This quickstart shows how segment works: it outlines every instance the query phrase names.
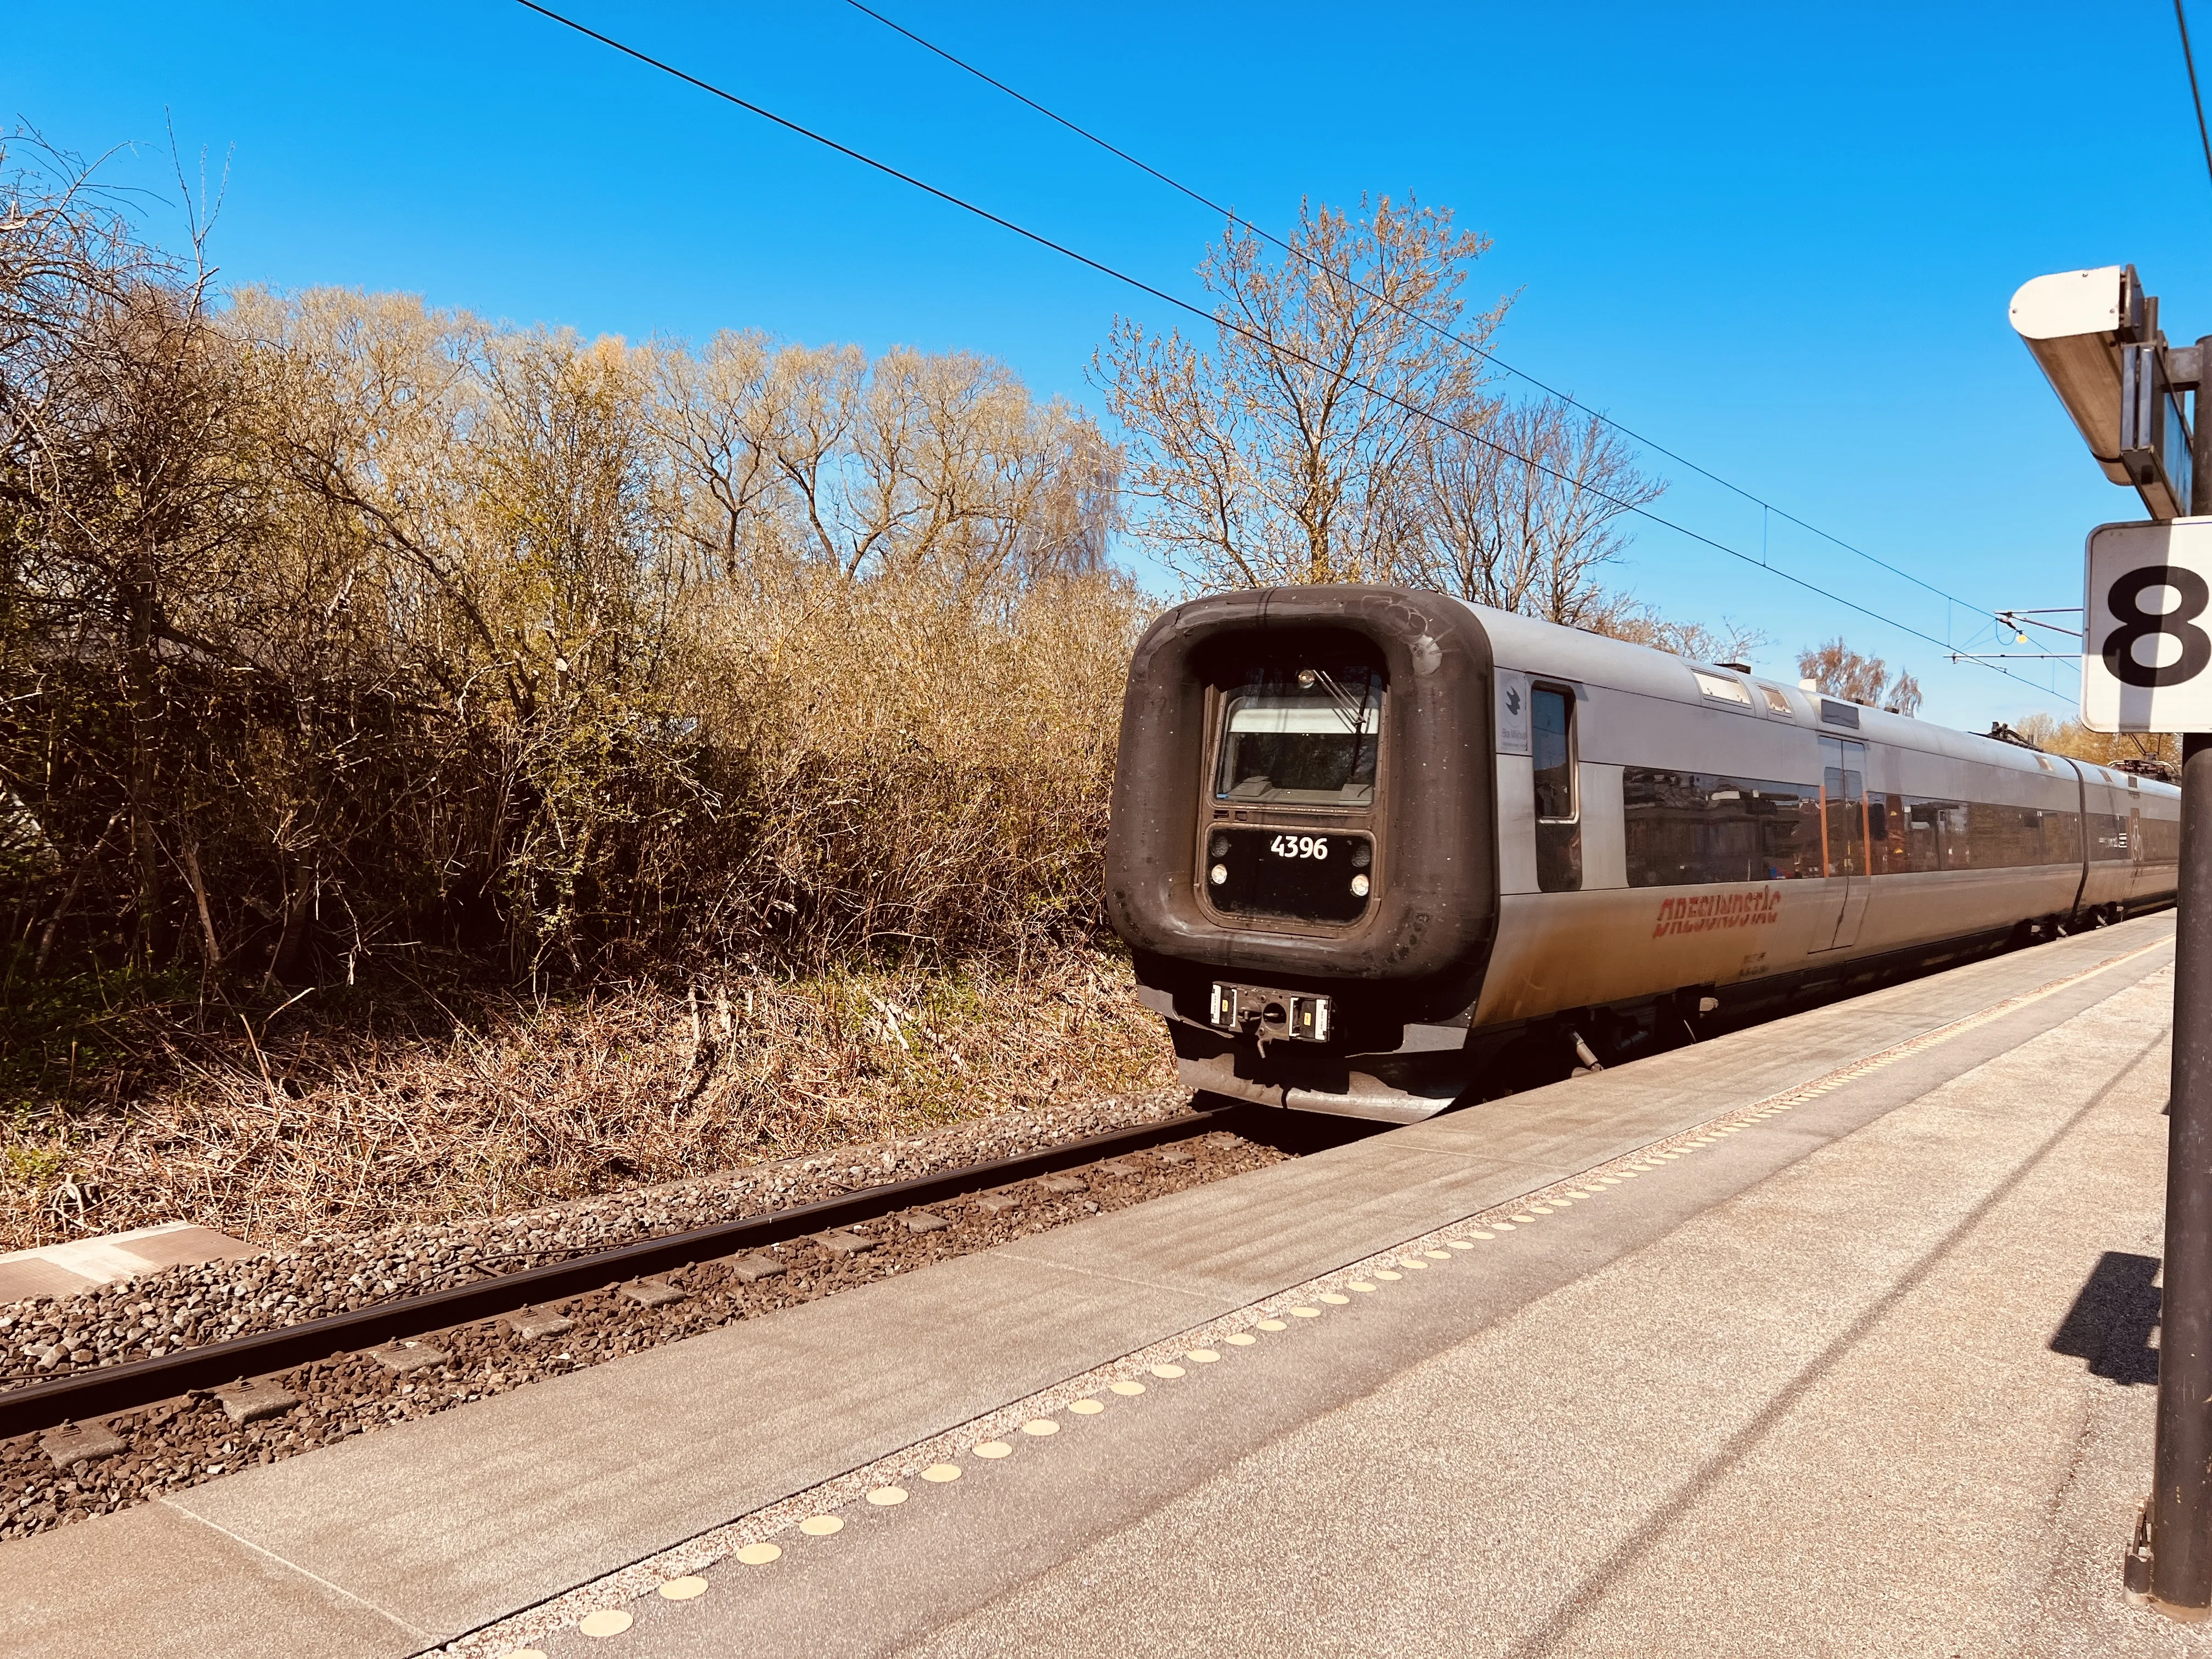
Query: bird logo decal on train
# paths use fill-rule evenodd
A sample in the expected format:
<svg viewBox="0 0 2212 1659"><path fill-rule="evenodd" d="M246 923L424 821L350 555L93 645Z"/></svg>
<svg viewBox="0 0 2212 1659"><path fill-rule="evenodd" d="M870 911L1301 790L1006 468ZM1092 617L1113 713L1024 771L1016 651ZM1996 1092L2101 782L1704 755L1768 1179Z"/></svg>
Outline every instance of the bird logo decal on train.
<svg viewBox="0 0 2212 1659"><path fill-rule="evenodd" d="M1107 854L1108 911L1133 953L1141 999L1165 1018L1185 1084L1214 1097L1397 1121L1692 1041L1717 1025L2172 904L2179 861L2179 792L2164 781L1845 702L1753 674L1424 592L1381 587L1317 586L1209 595L1159 617L1134 651L1123 716Z"/></svg>

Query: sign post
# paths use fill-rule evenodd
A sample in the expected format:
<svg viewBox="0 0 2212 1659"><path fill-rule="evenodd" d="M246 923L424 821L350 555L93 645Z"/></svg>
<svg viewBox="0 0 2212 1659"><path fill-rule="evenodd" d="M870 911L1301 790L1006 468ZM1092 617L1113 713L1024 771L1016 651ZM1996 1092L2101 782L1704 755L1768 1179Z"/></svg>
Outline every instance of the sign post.
<svg viewBox="0 0 2212 1659"><path fill-rule="evenodd" d="M2083 720L2095 731L2183 731L2182 817L2159 1382L2153 1492L2127 1560L2128 1587L2175 1618L2202 1619L2212 1611L2212 516L2160 523L2104 526L2089 536L2083 682Z"/></svg>
<svg viewBox="0 0 2212 1659"><path fill-rule="evenodd" d="M2176 349L2160 330L2157 302L2129 265L2051 274L2024 283L2013 298L2010 318L2110 481L2136 487L2153 522L2104 526L2090 534L2087 552L2082 720L2093 731L2183 733L2182 813L2158 1399L2153 1489L2124 1561L2126 1589L2161 1612L2185 1621L2212 1618L2212 335ZM2194 392L2194 433L2179 400Z"/></svg>

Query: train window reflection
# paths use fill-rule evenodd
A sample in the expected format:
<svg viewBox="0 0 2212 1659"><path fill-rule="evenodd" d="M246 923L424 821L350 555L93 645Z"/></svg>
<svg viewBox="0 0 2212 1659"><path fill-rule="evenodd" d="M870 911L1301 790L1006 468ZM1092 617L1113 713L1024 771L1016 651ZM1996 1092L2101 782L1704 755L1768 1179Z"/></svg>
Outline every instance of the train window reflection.
<svg viewBox="0 0 2212 1659"><path fill-rule="evenodd" d="M1892 795L1869 799L1887 800L1890 835L1874 836L1875 873L1987 868L2013 868L2050 864L2078 864L2082 859L2081 820L2079 813L2017 805Z"/></svg>
<svg viewBox="0 0 2212 1659"><path fill-rule="evenodd" d="M1571 702L1566 691L1540 686L1532 692L1532 748L1536 817L1540 819L1567 819L1575 816L1571 737Z"/></svg>
<svg viewBox="0 0 2212 1659"><path fill-rule="evenodd" d="M1572 692L1565 687L1537 685L1531 691L1531 745L1535 819L1535 850L1539 888L1547 892L1579 890L1582 884L1581 828L1578 817L1574 730L1575 703Z"/></svg>
<svg viewBox="0 0 2212 1659"><path fill-rule="evenodd" d="M1830 874L1891 874L2073 865L2089 860L2173 863L2179 859L2179 826L2175 819L2091 813L2029 806L1866 792L1861 818L1856 770L1828 768L1827 860ZM1624 769L1623 783L1628 882L1631 886L1717 884L1820 876L1824 869L1820 787L1633 767ZM1865 861L1856 855L1861 823L1865 830ZM1836 812L1838 796L1850 810Z"/></svg>
<svg viewBox="0 0 2212 1659"><path fill-rule="evenodd" d="M1219 799L1237 801L1366 806L1373 802L1385 677L1372 665L1310 664L1255 670L1224 699L1216 790Z"/></svg>
<svg viewBox="0 0 2212 1659"><path fill-rule="evenodd" d="M1820 875L1819 789L1814 786L1632 767L1623 769L1624 817L1628 883L1632 887L1787 879Z"/></svg>

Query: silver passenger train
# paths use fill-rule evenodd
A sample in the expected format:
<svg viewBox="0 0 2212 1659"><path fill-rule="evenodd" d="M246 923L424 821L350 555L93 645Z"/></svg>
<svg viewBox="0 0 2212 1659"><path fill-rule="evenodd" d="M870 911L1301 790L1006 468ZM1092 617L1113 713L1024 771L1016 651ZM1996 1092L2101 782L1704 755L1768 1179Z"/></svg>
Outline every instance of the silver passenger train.
<svg viewBox="0 0 2212 1659"><path fill-rule="evenodd" d="M1109 915L1133 951L1141 997L1167 1019L1184 1081L1194 1089L1255 1103L1398 1121L1697 1036L1701 1024L2170 904L2177 885L2179 792L2166 783L1839 701L1742 672L1419 592L1319 586L1215 596L1178 606L1153 624L1135 652L1125 707L1107 859Z"/></svg>

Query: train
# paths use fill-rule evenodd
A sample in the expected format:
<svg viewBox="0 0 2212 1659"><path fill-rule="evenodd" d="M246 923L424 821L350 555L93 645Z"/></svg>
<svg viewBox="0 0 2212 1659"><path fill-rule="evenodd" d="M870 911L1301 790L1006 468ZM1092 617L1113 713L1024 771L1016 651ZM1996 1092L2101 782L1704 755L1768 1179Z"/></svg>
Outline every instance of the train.
<svg viewBox="0 0 2212 1659"><path fill-rule="evenodd" d="M1107 916L1132 953L1139 1000L1165 1019L1183 1084L1202 1096L1402 1123L1548 1079L1602 1067L1818 998L2171 905L2178 886L2179 790L2160 779L1943 726L1754 674L1430 592L1379 586L1322 586L1212 594L1158 617L1134 649L1122 715L1105 860Z"/></svg>

